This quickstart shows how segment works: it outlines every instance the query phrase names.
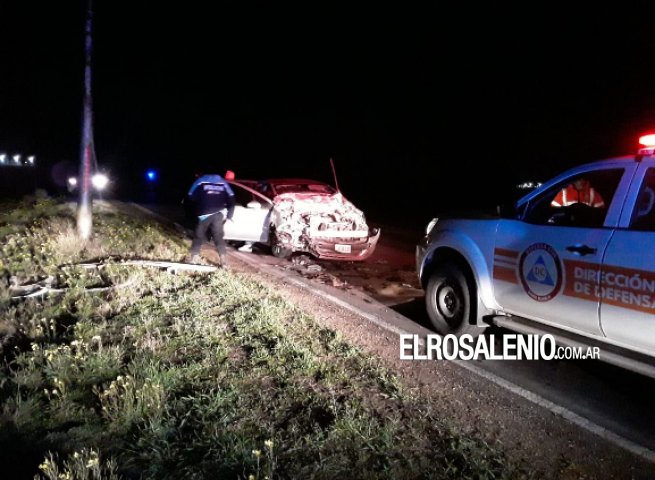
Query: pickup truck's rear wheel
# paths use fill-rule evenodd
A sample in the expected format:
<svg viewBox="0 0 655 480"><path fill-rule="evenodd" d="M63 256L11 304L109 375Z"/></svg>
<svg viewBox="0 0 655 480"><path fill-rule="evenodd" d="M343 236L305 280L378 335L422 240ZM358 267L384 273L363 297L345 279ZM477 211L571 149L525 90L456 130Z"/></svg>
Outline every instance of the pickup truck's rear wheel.
<svg viewBox="0 0 655 480"><path fill-rule="evenodd" d="M476 297L475 287L469 283L461 269L453 265L447 264L437 267L432 274L426 289L426 305L430 320L435 330L443 335L452 334L460 336L464 334L477 335L481 329L469 322L475 313L472 302Z"/></svg>

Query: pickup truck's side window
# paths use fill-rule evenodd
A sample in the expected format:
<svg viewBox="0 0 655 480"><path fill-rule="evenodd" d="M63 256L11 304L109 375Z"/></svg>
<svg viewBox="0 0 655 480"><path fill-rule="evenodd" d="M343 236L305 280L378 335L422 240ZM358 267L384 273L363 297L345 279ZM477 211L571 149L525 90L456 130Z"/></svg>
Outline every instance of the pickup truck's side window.
<svg viewBox="0 0 655 480"><path fill-rule="evenodd" d="M544 192L530 202L522 219L528 223L544 225L582 227L593 228L602 227L609 208L612 202L619 183L624 172L622 168L591 171L570 177Z"/></svg>
<svg viewBox="0 0 655 480"><path fill-rule="evenodd" d="M630 229L644 231L655 231L655 168L648 168L640 188L632 215L630 225Z"/></svg>

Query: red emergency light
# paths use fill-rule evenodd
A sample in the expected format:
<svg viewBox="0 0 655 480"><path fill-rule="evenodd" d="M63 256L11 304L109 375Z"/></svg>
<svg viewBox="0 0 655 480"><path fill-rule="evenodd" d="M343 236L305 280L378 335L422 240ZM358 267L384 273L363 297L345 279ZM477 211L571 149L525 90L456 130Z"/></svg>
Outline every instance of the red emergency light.
<svg viewBox="0 0 655 480"><path fill-rule="evenodd" d="M641 161L645 157L653 157L655 154L655 133L649 133L643 135L639 137L639 141L640 147L637 153L636 160Z"/></svg>
<svg viewBox="0 0 655 480"><path fill-rule="evenodd" d="M639 144L644 147L655 147L655 133L649 133L651 134L646 134L639 137Z"/></svg>

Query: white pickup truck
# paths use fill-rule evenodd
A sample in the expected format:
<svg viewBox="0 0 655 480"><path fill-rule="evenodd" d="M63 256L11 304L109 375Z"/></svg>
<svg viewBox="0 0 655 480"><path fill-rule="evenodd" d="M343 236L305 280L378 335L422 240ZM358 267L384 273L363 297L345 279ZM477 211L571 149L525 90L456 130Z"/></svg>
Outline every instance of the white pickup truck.
<svg viewBox="0 0 655 480"><path fill-rule="evenodd" d="M547 182L518 201L510 212L501 216L481 218L433 219L427 227L426 235L417 248L417 272L426 294L426 307L433 326L440 334L478 334L488 325L498 325L523 333L550 333L563 345L600 347L600 359L655 377L655 134L640 138L643 147L635 155L604 160L574 168Z"/></svg>

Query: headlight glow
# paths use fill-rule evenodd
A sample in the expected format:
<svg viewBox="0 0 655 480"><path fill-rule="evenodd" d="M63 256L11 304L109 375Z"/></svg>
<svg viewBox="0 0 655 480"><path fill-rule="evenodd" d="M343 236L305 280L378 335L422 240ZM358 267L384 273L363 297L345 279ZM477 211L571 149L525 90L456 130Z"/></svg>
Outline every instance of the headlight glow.
<svg viewBox="0 0 655 480"><path fill-rule="evenodd" d="M92 186L98 190L102 190L106 187L109 182L109 180L107 176L103 174L99 173L97 173L91 178Z"/></svg>

